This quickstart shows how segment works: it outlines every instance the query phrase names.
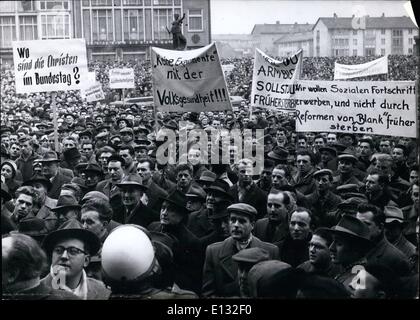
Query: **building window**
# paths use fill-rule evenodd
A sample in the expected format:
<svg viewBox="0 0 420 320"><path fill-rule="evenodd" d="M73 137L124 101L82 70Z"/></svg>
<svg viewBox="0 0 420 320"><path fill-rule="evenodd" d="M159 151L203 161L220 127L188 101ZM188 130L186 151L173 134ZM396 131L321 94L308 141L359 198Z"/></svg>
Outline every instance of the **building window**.
<svg viewBox="0 0 420 320"><path fill-rule="evenodd" d="M40 9L43 10L69 10L69 2L68 0L60 1L49 0L45 1L40 1Z"/></svg>
<svg viewBox="0 0 420 320"><path fill-rule="evenodd" d="M203 31L203 9L189 9L188 12L188 31L191 32L199 32Z"/></svg>
<svg viewBox="0 0 420 320"><path fill-rule="evenodd" d="M37 31L37 17L35 16L20 16L19 18L20 32L20 40L24 41L25 40L35 40L38 38Z"/></svg>
<svg viewBox="0 0 420 320"><path fill-rule="evenodd" d="M385 49L382 48L381 51L381 55L384 56L385 54Z"/></svg>
<svg viewBox="0 0 420 320"><path fill-rule="evenodd" d="M392 54L403 54L403 33L401 29L393 29L392 32Z"/></svg>
<svg viewBox="0 0 420 320"><path fill-rule="evenodd" d="M353 49L353 56L357 56L357 49Z"/></svg>
<svg viewBox="0 0 420 320"><path fill-rule="evenodd" d="M385 38L382 38L381 41L381 45L385 45Z"/></svg>
<svg viewBox="0 0 420 320"><path fill-rule="evenodd" d="M409 32L407 33L411 35L413 30L411 29L410 29L407 31Z"/></svg>
<svg viewBox="0 0 420 320"><path fill-rule="evenodd" d="M15 12L16 8L15 6L17 2L13 1L0 1L0 12L3 13L10 13Z"/></svg>
<svg viewBox="0 0 420 320"><path fill-rule="evenodd" d="M13 17L2 16L1 18L0 16L0 47L11 47L12 45L12 41L16 41L16 33L15 18Z"/></svg>
<svg viewBox="0 0 420 320"><path fill-rule="evenodd" d="M113 41L113 29L112 14L112 10L92 10L92 33L93 41Z"/></svg>
<svg viewBox="0 0 420 320"><path fill-rule="evenodd" d="M411 54L413 53L413 49L412 48L408 48L408 53Z"/></svg>
<svg viewBox="0 0 420 320"><path fill-rule="evenodd" d="M385 35L385 29L381 29L381 35Z"/></svg>
<svg viewBox="0 0 420 320"><path fill-rule="evenodd" d="M153 5L156 6L172 6L173 1L171 0L153 0Z"/></svg>
<svg viewBox="0 0 420 320"><path fill-rule="evenodd" d="M35 11L35 2L31 0L29 1L19 1L17 2L17 6L18 12L26 12Z"/></svg>
<svg viewBox="0 0 420 320"><path fill-rule="evenodd" d="M42 35L42 39L55 39L70 38L70 20L69 15L47 15L43 14L45 15L41 15Z"/></svg>
<svg viewBox="0 0 420 320"><path fill-rule="evenodd" d="M166 40L170 38L170 35L166 29L168 28L170 30L171 23L173 18L172 9L154 9L153 12L153 22L154 40ZM179 9L177 12L177 9L175 13L179 13Z"/></svg>
<svg viewBox="0 0 420 320"><path fill-rule="evenodd" d="M142 6L143 4L143 0L123 0L123 5L126 6L133 6L138 5Z"/></svg>
<svg viewBox="0 0 420 320"><path fill-rule="evenodd" d="M357 46L357 39L353 39L353 45L356 46Z"/></svg>
<svg viewBox="0 0 420 320"><path fill-rule="evenodd" d="M124 41L131 40L144 40L144 35L143 14L143 10L134 10L124 10Z"/></svg>
<svg viewBox="0 0 420 320"><path fill-rule="evenodd" d="M91 0L91 6L112 6L112 0Z"/></svg>
<svg viewBox="0 0 420 320"><path fill-rule="evenodd" d="M353 30L353 35L357 35L357 30Z"/></svg>
<svg viewBox="0 0 420 320"><path fill-rule="evenodd" d="M413 45L413 38L409 38L408 41L409 45Z"/></svg>

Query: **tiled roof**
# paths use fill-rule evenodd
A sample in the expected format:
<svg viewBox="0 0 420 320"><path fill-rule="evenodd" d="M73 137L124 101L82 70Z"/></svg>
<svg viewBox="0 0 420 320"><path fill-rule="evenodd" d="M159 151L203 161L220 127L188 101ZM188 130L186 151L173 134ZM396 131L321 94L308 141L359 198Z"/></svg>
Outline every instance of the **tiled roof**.
<svg viewBox="0 0 420 320"><path fill-rule="evenodd" d="M311 30L313 26L312 24L282 24L278 23L280 24L258 24L254 25L254 27L251 33L251 34L255 35L260 34L275 34L290 33L303 32Z"/></svg>
<svg viewBox="0 0 420 320"><path fill-rule="evenodd" d="M313 32L311 31L307 31L309 32L304 32L289 34L287 34L275 41L274 44L284 43L287 42L291 42L304 41L313 40Z"/></svg>
<svg viewBox="0 0 420 320"><path fill-rule="evenodd" d="M212 38L214 41L220 41L233 40L237 41L238 40L247 41L247 40L251 41L252 39L250 35L248 34L214 34L213 33Z"/></svg>
<svg viewBox="0 0 420 320"><path fill-rule="evenodd" d="M417 28L410 18L406 16L399 17L367 17L366 22L366 29L392 29L399 28L404 29L413 28ZM325 25L329 29L352 29L352 17L320 17L315 25L321 20Z"/></svg>

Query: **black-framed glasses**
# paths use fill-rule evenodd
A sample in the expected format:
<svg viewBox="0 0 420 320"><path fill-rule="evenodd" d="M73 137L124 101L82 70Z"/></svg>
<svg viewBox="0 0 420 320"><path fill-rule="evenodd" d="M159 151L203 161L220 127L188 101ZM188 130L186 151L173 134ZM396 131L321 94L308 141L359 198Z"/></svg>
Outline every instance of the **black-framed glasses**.
<svg viewBox="0 0 420 320"><path fill-rule="evenodd" d="M53 253L60 255L64 254L64 251L67 251L70 256L76 256L80 254L82 254L89 255L86 252L78 248L70 246L70 247L57 246L53 249Z"/></svg>

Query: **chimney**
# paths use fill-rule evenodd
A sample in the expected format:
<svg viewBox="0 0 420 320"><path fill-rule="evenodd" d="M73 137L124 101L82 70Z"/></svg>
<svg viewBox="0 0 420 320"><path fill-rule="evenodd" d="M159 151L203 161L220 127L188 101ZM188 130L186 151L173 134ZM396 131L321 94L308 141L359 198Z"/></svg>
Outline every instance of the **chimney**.
<svg viewBox="0 0 420 320"><path fill-rule="evenodd" d="M335 12L333 15L334 18L337 18L337 14Z"/></svg>
<svg viewBox="0 0 420 320"><path fill-rule="evenodd" d="M279 22L277 19L276 24L280 24L280 20Z"/></svg>
<svg viewBox="0 0 420 320"><path fill-rule="evenodd" d="M385 17L385 15L386 14L382 13L382 17Z"/></svg>

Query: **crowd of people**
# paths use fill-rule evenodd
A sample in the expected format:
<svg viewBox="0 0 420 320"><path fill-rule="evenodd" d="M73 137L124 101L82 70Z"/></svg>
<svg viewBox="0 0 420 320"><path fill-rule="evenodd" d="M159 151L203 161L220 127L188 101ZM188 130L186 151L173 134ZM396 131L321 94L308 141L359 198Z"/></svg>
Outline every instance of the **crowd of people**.
<svg viewBox="0 0 420 320"><path fill-rule="evenodd" d="M325 132L296 132L294 116L256 108L250 115L249 100L252 77L252 58L222 60L236 67L226 77L229 93L245 98L236 111L176 114L157 113L142 104L113 104L121 99L121 90L109 89L108 70L117 67L131 67L135 69L136 88L125 92L126 97L150 96L152 92L150 62L90 62L89 66L103 86L107 100L93 103L84 102L78 91L59 92L55 97L58 119L58 142L55 138L51 108L53 96L49 93L18 95L15 91L12 68L1 69L1 203L3 299L154 299L231 297L250 298L385 298L389 299L418 298L419 185L418 174L419 157L416 138ZM216 137L217 148L201 149L195 139L188 140L186 153L176 157L188 161L163 164L159 150L165 143L161 138L166 130L176 131L202 129ZM262 170L254 172L252 159L244 158L234 143L226 145L221 138L232 128L265 130L263 138L249 137L253 146L263 145L264 163ZM389 74L363 80L416 80L418 58L411 56L389 56ZM302 78L333 80L334 58L304 58ZM211 163L211 154L228 150L231 163ZM367 62L375 57L339 57L338 62L351 64ZM177 152L181 151L179 138L175 143Z"/></svg>

